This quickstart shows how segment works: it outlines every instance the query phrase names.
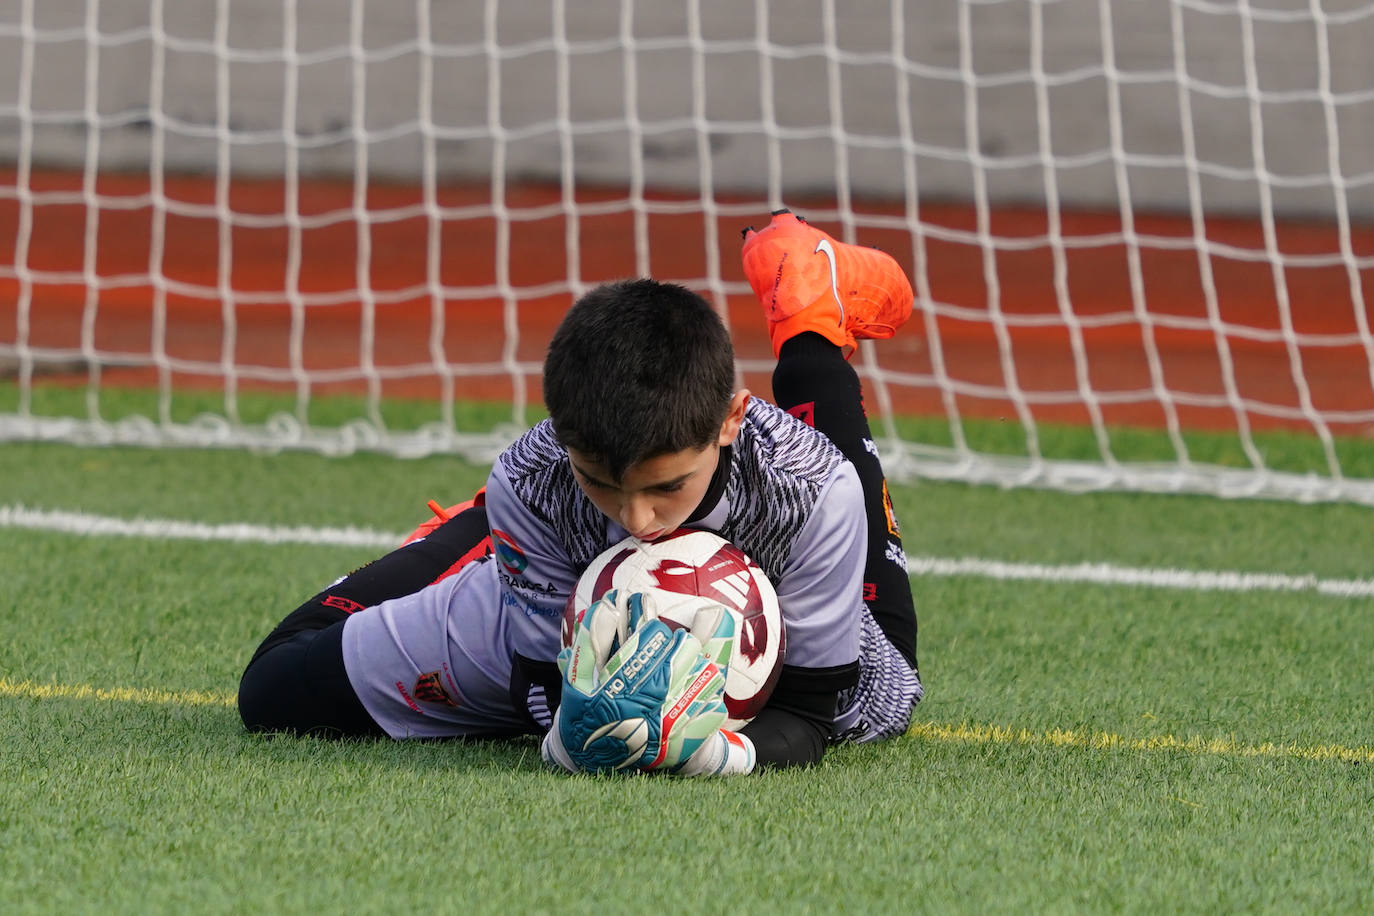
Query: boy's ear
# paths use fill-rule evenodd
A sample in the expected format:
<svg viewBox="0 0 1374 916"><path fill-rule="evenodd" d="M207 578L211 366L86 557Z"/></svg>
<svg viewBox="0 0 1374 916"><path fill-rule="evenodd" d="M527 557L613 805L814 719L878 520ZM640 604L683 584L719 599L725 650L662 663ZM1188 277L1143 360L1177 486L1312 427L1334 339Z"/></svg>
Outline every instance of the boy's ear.
<svg viewBox="0 0 1374 916"><path fill-rule="evenodd" d="M746 412L748 402L751 395L748 389L741 389L734 394L731 401L729 412L722 425L717 443L720 447L732 444L737 437Z"/></svg>

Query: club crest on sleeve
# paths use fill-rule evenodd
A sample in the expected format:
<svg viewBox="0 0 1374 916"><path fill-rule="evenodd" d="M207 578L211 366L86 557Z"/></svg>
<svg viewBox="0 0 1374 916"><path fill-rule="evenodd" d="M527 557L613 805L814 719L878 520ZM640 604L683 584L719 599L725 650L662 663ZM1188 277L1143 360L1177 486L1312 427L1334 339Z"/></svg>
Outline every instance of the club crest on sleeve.
<svg viewBox="0 0 1374 916"><path fill-rule="evenodd" d="M505 532L493 529L491 534L495 556L502 567L512 576L517 576L524 572L528 565L528 560L523 551L511 536Z"/></svg>

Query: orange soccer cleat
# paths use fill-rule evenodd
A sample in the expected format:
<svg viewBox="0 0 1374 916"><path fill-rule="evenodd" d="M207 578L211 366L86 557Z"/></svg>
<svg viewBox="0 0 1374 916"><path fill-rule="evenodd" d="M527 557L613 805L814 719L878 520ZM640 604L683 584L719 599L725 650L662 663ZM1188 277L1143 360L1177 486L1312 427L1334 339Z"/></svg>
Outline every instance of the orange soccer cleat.
<svg viewBox="0 0 1374 916"><path fill-rule="evenodd" d="M429 536L434 530L470 509L485 506L485 485L471 499L445 509L437 501L429 500L428 505L434 517L423 523L402 542L402 547ZM491 553L491 539L486 527L486 518L484 514L466 525L465 531L472 540L467 550L432 581L436 582L456 574L471 562ZM479 528L475 533L473 527Z"/></svg>
<svg viewBox="0 0 1374 916"><path fill-rule="evenodd" d="M911 284L893 257L877 249L839 242L823 231L813 227L787 209L774 211L770 224L761 231L745 229L742 256L746 277L764 309L775 355L787 339L809 330L819 334L843 348L846 358L853 353L857 338L889 339L910 316L914 299Z"/></svg>
<svg viewBox="0 0 1374 916"><path fill-rule="evenodd" d="M447 508L442 507L436 500L429 500L427 505L434 515L422 523L402 541L400 546L407 545L426 536L441 525L470 508L485 505L485 486L479 488L471 499L465 501Z"/></svg>

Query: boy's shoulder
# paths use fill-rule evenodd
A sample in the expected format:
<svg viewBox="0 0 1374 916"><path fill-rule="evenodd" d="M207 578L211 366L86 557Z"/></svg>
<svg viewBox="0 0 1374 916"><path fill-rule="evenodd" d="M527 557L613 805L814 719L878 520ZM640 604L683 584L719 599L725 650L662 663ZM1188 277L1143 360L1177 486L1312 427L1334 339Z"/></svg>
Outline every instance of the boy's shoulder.
<svg viewBox="0 0 1374 916"><path fill-rule="evenodd" d="M790 412L759 398L751 398L736 443L735 452L747 461L751 460L777 473L814 479L824 479L847 460L830 439L807 423L805 405Z"/></svg>
<svg viewBox="0 0 1374 916"><path fill-rule="evenodd" d="M790 413L760 399L752 399L733 447L727 495L728 514L719 532L746 552L776 583L794 560L793 553L799 538L817 512L849 512L854 508L851 503L825 500L828 493L842 493L832 485L848 475L858 482L848 461L828 437Z"/></svg>
<svg viewBox="0 0 1374 916"><path fill-rule="evenodd" d="M502 451L497 461L510 479L515 480L546 472L552 468L562 468L567 466L567 455L555 436L551 420L545 419L524 433Z"/></svg>

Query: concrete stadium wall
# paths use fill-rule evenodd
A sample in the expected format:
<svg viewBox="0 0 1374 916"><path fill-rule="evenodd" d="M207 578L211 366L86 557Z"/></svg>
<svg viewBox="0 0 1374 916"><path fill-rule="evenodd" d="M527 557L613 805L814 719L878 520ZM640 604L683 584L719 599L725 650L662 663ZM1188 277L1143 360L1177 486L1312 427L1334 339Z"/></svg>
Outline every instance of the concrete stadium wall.
<svg viewBox="0 0 1374 916"><path fill-rule="evenodd" d="M1043 204L1049 191L1041 144L1054 156L1054 193L1068 205L1116 207L1122 175L1136 208L1186 208L1192 173L1208 209L1253 212L1262 205L1261 175L1280 213L1329 215L1341 194L1356 214L1374 218L1374 15L1367 2L1326 3L1327 27L1313 23L1305 0L1268 0L1247 25L1231 3L1152 0L908 0L697 0L382 3L344 0L96 0L42 4L0 0L0 158L15 162L28 151L35 166L81 167L93 155L102 169L143 170L158 156L169 171L336 174L414 181L425 166L427 139L440 178L559 179L568 161L579 182L624 185L636 171L649 187L823 193L844 182L857 194L901 198L909 186L928 198L970 199L982 181L993 201Z"/></svg>

